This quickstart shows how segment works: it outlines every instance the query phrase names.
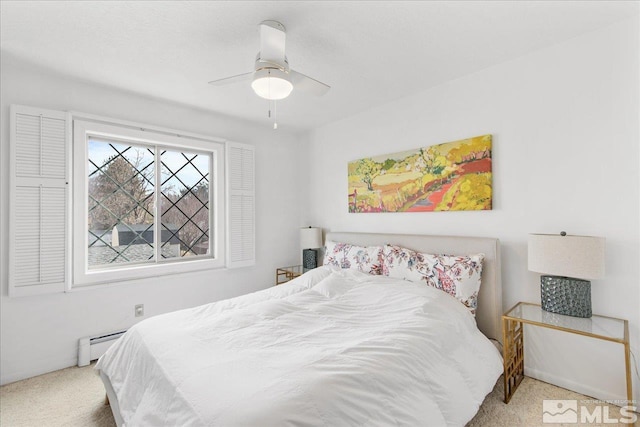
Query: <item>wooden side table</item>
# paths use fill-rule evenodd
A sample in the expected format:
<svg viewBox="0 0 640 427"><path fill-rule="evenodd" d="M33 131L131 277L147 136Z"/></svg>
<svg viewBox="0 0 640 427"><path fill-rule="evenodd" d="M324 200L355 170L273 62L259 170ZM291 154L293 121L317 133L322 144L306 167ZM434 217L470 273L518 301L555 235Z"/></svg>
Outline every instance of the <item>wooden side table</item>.
<svg viewBox="0 0 640 427"><path fill-rule="evenodd" d="M545 311L537 304L520 302L502 316L503 328L504 391L504 402L508 403L524 377L524 351L523 330L524 324L533 325L623 344L625 356L627 401L632 402L632 386L629 335L628 320L595 315L590 318L582 318L562 315Z"/></svg>
<svg viewBox="0 0 640 427"><path fill-rule="evenodd" d="M281 267L276 269L276 285L282 284L287 282L301 275L306 271L301 264L295 266Z"/></svg>

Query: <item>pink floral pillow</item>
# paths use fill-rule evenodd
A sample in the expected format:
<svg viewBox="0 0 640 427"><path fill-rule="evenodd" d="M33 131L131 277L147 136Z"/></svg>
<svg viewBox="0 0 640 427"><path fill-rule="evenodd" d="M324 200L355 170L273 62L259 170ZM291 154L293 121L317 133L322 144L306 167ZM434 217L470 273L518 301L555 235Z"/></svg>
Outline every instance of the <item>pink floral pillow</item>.
<svg viewBox="0 0 640 427"><path fill-rule="evenodd" d="M392 277L417 282L423 281L428 285L442 290L453 296L466 306L474 316L477 306L477 299L481 283L482 264L485 254L478 254L463 256L435 255L416 252L406 248L392 245L386 245L383 252L382 274Z"/></svg>
<svg viewBox="0 0 640 427"><path fill-rule="evenodd" d="M323 264L335 266L344 269L355 269L369 274L382 275L382 260L383 248L380 246L375 246L365 247L330 241L326 241L325 248L324 259Z"/></svg>

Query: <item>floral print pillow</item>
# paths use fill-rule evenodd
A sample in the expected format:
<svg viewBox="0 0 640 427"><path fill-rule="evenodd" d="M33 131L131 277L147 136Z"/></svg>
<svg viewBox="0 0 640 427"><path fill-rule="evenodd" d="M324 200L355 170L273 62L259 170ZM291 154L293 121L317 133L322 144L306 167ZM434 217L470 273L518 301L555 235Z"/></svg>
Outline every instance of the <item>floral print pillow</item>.
<svg viewBox="0 0 640 427"><path fill-rule="evenodd" d="M419 253L403 247L392 245L386 245L383 252L382 274L392 277L417 282L423 282L428 285L444 291L453 296L466 306L474 316L477 308L477 299L481 283L482 263L484 259L484 254L478 254L463 256L437 255Z"/></svg>
<svg viewBox="0 0 640 427"><path fill-rule="evenodd" d="M331 241L327 241L325 245L324 260L322 264L334 266L344 269L355 269L369 274L378 275L382 275L382 260L383 248L380 246L375 246L365 247Z"/></svg>

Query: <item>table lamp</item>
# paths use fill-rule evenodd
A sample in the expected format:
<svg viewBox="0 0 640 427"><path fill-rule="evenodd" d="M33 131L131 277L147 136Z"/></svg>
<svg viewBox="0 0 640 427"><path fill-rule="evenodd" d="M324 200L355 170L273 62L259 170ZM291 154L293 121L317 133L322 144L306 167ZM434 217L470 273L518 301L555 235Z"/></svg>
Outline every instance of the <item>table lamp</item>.
<svg viewBox="0 0 640 427"><path fill-rule="evenodd" d="M541 273L541 305L543 310L555 313L577 317L588 318L592 316L591 299L591 284L590 279L596 279L604 277L605 239L601 237L567 235L564 231L558 235L536 234L530 234L528 241L528 270Z"/></svg>
<svg viewBox="0 0 640 427"><path fill-rule="evenodd" d="M300 245L303 250L303 269L306 270L312 269L317 267L317 250L315 249L322 247L322 228L309 227L300 229Z"/></svg>

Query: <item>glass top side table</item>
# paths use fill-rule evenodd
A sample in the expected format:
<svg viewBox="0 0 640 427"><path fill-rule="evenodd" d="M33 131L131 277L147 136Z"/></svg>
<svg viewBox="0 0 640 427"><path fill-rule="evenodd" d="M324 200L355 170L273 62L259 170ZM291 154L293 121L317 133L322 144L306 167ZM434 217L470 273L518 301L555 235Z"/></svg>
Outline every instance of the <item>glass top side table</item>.
<svg viewBox="0 0 640 427"><path fill-rule="evenodd" d="M504 402L508 403L524 376L524 360L523 325L528 324L562 331L623 344L625 353L626 385L627 399L632 402L632 389L628 321L623 319L594 315L590 318L580 318L543 311L540 305L521 302L502 315L503 327L504 388L505 396Z"/></svg>

